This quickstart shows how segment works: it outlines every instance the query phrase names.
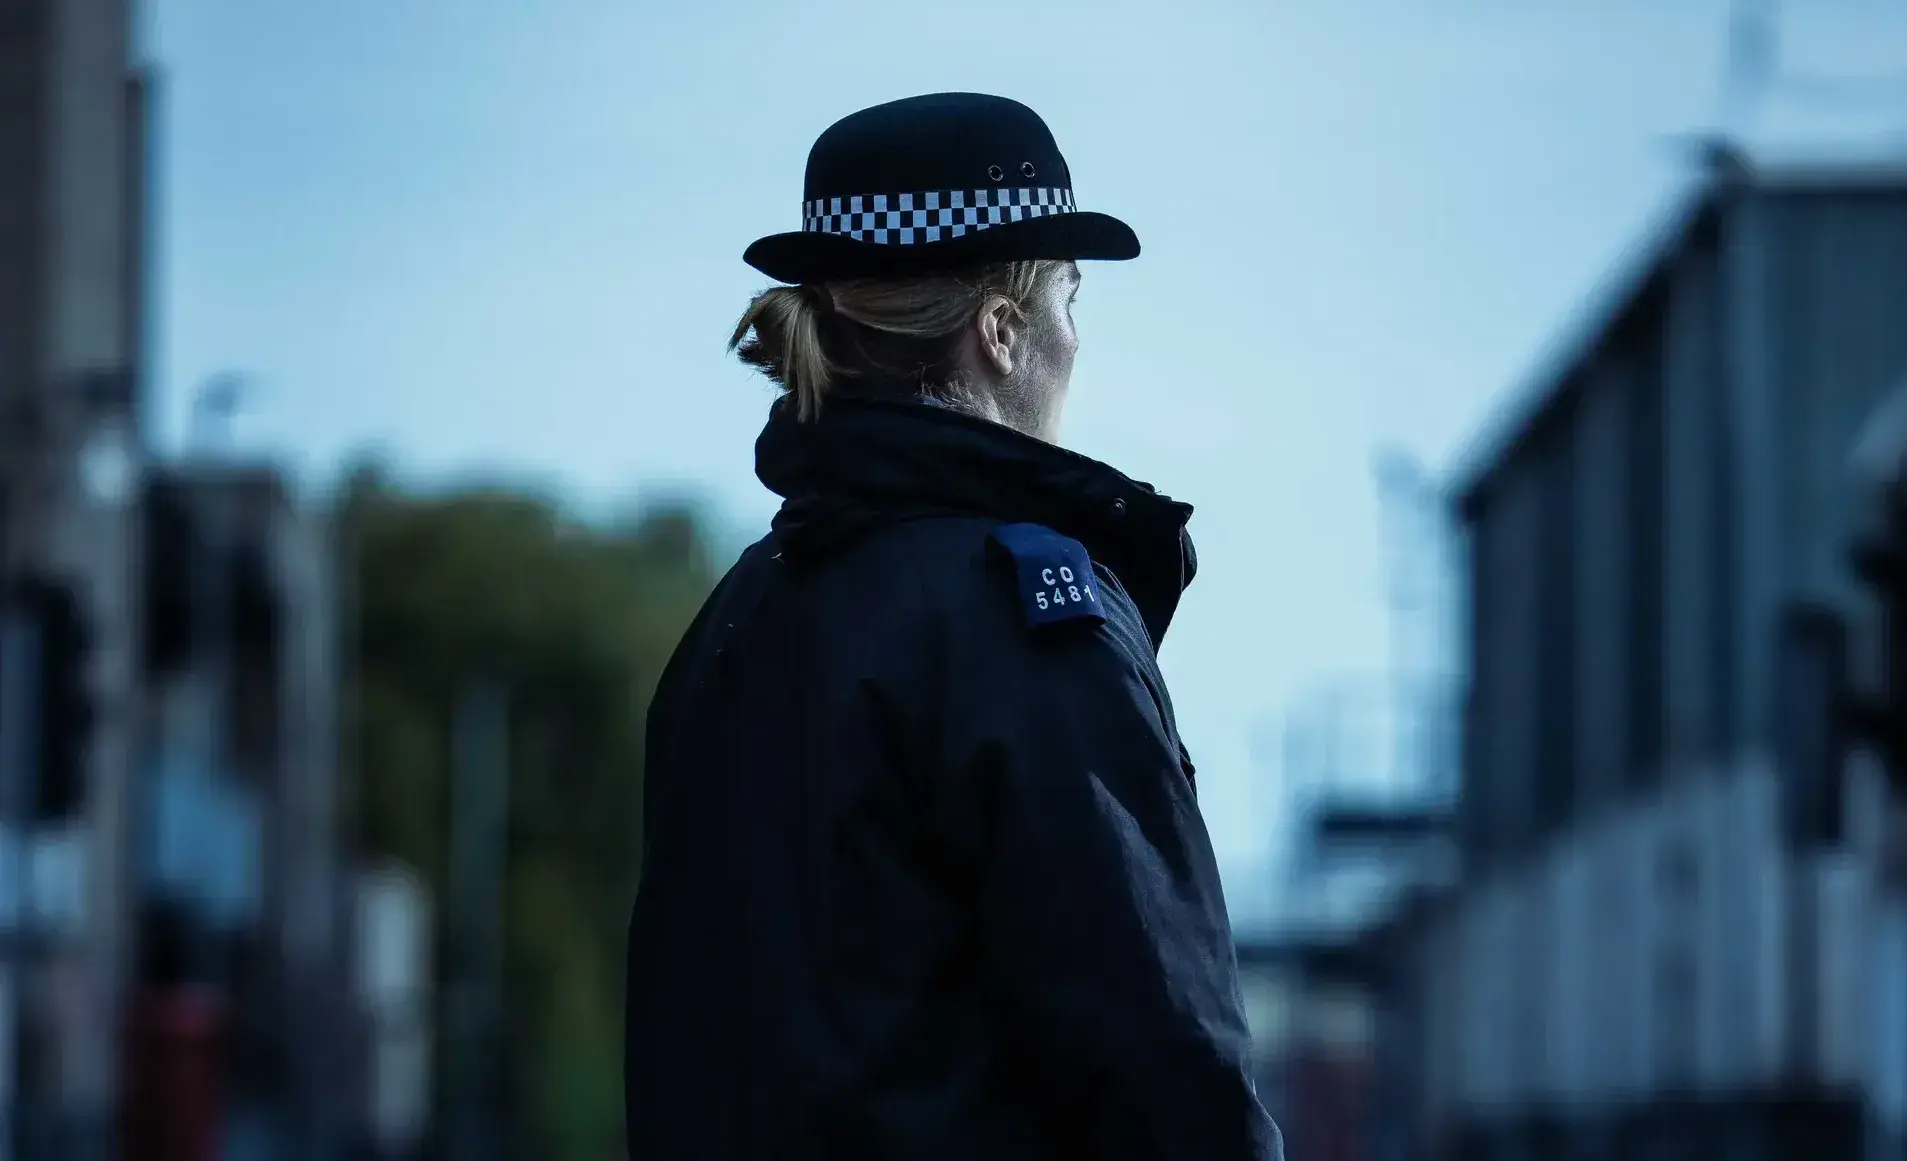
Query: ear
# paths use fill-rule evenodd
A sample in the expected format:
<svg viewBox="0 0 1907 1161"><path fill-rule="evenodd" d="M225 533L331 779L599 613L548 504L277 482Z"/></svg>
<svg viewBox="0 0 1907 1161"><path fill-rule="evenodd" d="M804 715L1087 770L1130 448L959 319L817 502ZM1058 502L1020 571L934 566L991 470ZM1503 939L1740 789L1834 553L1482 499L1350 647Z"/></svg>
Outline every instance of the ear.
<svg viewBox="0 0 1907 1161"><path fill-rule="evenodd" d="M1003 378L1012 374L1014 369L1013 354L1021 337L1022 325L1017 312L1006 298L994 295L983 303L974 320L978 352L985 366L997 376Z"/></svg>

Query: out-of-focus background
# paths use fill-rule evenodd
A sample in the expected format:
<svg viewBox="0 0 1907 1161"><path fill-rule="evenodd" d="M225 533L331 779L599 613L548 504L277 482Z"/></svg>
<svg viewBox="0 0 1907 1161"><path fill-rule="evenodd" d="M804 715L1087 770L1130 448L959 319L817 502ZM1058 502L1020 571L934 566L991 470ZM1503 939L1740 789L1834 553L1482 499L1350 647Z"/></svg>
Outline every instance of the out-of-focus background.
<svg viewBox="0 0 1907 1161"><path fill-rule="evenodd" d="M1647 1157L1829 1161L1907 1156L1907 500L1894 490L1907 446L1907 6L1892 0L1338 0L1332 3L817 3L0 0L0 1158L604 1159L620 1155L621 939L639 864L642 717L653 681L701 596L773 509L750 464L770 391L723 355L727 330L760 280L738 260L746 242L794 223L806 148L836 116L912 92L975 88L1025 99L1052 123L1086 203L1132 220L1147 246L1138 263L1088 269L1068 442L1196 504L1202 568L1164 651L1234 912L1265 1097L1296 1161Z"/></svg>

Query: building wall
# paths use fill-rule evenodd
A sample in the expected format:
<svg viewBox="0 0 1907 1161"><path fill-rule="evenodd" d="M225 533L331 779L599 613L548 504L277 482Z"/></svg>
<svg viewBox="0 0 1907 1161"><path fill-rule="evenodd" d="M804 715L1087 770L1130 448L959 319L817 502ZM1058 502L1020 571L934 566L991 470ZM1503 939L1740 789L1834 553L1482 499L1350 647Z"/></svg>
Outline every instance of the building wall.
<svg viewBox="0 0 1907 1161"><path fill-rule="evenodd" d="M48 143L50 87L45 81L51 64L52 10L46 3L9 3L0 7L0 405L10 412L16 407L39 363L44 303L42 290L45 269L40 221L46 194L43 159ZM16 436L9 421L0 433L10 444Z"/></svg>
<svg viewBox="0 0 1907 1161"><path fill-rule="evenodd" d="M1538 668L1540 508L1530 461L1520 459L1506 464L1471 532L1473 675L1468 711L1470 768L1466 773L1464 800L1472 859L1479 867L1492 866L1526 844L1536 780L1529 775L1537 760L1536 672Z"/></svg>
<svg viewBox="0 0 1907 1161"><path fill-rule="evenodd" d="M1780 774L1772 765L1774 631L1784 602L1809 597L1838 603L1859 630L1874 624L1844 560L1868 501L1846 458L1859 430L1885 394L1907 378L1907 186L1725 188L1699 213L1559 395L1480 486L1468 529L1471 633L1464 803L1467 885L1427 948L1424 972L1457 1008L1444 1033L1459 1042L1450 1084L1432 1087L1431 1108L1505 1120L1539 1107L1588 1114L1677 1092L1744 1093L1780 1083L1792 1044L1789 891L1798 882L1817 913L1812 1071L1819 1079L1871 1086L1896 1136L1907 1118L1907 1068L1882 1040L1907 1009L1876 999L1884 977L1907 989L1897 892L1878 876L1872 844L1798 859L1782 844Z"/></svg>
<svg viewBox="0 0 1907 1161"><path fill-rule="evenodd" d="M128 0L53 0L56 60L51 77L50 129L55 145L48 155L48 271L51 308L47 316L46 372L56 381L73 372L123 365L133 353L126 350L128 286L134 279L125 231L133 220L127 211L129 148L128 106L130 17Z"/></svg>
<svg viewBox="0 0 1907 1161"><path fill-rule="evenodd" d="M136 712L133 653L137 544L125 496L96 491L82 471L82 450L102 419L132 424L136 400L92 398L92 388L138 372L137 269L144 248L142 208L132 204L142 142L131 120L128 0L19 0L0 6L0 508L0 557L8 564L46 570L76 583L85 602L95 646L91 676L96 712L87 801L70 837L84 852L84 910L78 930L58 943L47 966L53 1002L43 1008L57 1051L55 1100L68 1124L102 1128L114 1097L119 1001L126 955L125 865L128 806L125 798Z"/></svg>
<svg viewBox="0 0 1907 1161"><path fill-rule="evenodd" d="M1898 981L1907 977L1907 899L1891 895L1880 898L1874 912L1872 973L1869 982L1874 1049L1871 1092L1877 1124L1887 1136L1898 1143L1907 1131L1907 988L1899 987Z"/></svg>
<svg viewBox="0 0 1907 1161"><path fill-rule="evenodd" d="M1665 279L1618 326L1608 346L1585 363L1565 401L1540 421L1493 475L1469 527L1471 670L1464 805L1470 853L1488 863L1532 849L1584 816L1658 780L1664 767L1666 577L1677 556L1666 551L1664 446L1669 353L1662 313L1670 290Z"/></svg>
<svg viewBox="0 0 1907 1161"><path fill-rule="evenodd" d="M1633 594L1629 581L1636 552L1630 536L1630 482L1625 467L1631 440L1633 367L1604 359L1592 370L1574 427L1575 461L1585 483L1575 490L1575 506L1568 519L1575 532L1570 554L1577 597L1569 629L1574 645L1578 801L1585 811L1620 795L1627 778L1632 732L1629 675L1634 648L1630 635L1609 631L1609 627L1627 623Z"/></svg>
<svg viewBox="0 0 1907 1161"><path fill-rule="evenodd" d="M1465 1088L1462 1077L1464 1037L1464 986L1466 978L1461 958L1463 930L1457 917L1461 914L1444 900L1425 919L1420 937L1412 949L1424 983L1423 1031L1417 1045L1418 1085L1422 1110L1420 1154L1428 1157L1435 1142L1451 1134L1467 1111L1464 1106Z"/></svg>
<svg viewBox="0 0 1907 1161"><path fill-rule="evenodd" d="M1845 550L1868 502L1848 464L1859 426L1907 371L1907 330L1899 326L1899 305L1907 294L1907 189L1877 185L1851 189L1769 193L1748 197L1730 218L1723 267L1729 413L1733 420L1728 480L1735 499L1729 531L1735 536L1733 626L1740 679L1727 708L1731 740L1747 749L1765 748L1771 735L1771 623L1781 602L1797 595L1833 600L1858 618L1865 612L1845 563Z"/></svg>
<svg viewBox="0 0 1907 1161"><path fill-rule="evenodd" d="M1898 912L1896 899L1853 857L1797 865L1782 853L1773 771L1747 765L1679 780L1559 839L1519 875L1506 875L1470 891L1448 920L1459 940L1428 942L1430 978L1461 981L1454 1002L1465 1025L1447 1100L1484 1119L1509 1118L1536 1106L1584 1116L1613 1105L1640 1104L1665 1091L1743 1092L1774 1084L1782 1078L1789 1035L1784 901L1789 874L1805 875L1820 906L1822 982L1812 1017L1819 1029L1819 1078L1864 1083L1882 1067L1871 973L1888 951L1875 935L1881 917ZM1546 971L1527 971L1537 945L1548 946Z"/></svg>
<svg viewBox="0 0 1907 1161"><path fill-rule="evenodd" d="M1866 609L1846 564L1846 549L1871 503L1849 466L1849 452L1862 425L1886 395L1907 377L1907 327L1902 326L1901 307L1907 300L1907 188L1879 189L1789 196L1769 207L1771 299L1774 371L1776 456L1791 469L1779 474L1778 538L1786 567L1782 578L1790 590L1836 600L1857 615Z"/></svg>
<svg viewBox="0 0 1907 1161"><path fill-rule="evenodd" d="M1663 453L1666 466L1662 511L1668 566L1663 572L1663 746L1672 762L1697 762L1725 751L1732 733L1730 705L1734 696L1731 615L1735 563L1729 515L1734 484L1729 477L1729 420L1724 380L1721 227L1712 217L1694 231L1689 245L1669 261L1664 352Z"/></svg>

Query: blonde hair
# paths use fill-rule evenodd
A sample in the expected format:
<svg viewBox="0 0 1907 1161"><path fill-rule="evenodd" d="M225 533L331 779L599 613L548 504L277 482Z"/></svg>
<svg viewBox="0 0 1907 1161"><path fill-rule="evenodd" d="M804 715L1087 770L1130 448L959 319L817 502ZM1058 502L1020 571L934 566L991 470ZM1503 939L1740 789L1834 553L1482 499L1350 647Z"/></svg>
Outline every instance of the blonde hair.
<svg viewBox="0 0 1907 1161"><path fill-rule="evenodd" d="M767 288L752 299L730 338L729 349L783 388L804 421L817 417L824 401L847 379L882 377L912 382L922 395L960 404L968 401L955 362L961 332L979 312L999 298L1023 321L1032 298L1065 264L1058 261L1036 260L989 266L966 272L898 280L860 279Z"/></svg>

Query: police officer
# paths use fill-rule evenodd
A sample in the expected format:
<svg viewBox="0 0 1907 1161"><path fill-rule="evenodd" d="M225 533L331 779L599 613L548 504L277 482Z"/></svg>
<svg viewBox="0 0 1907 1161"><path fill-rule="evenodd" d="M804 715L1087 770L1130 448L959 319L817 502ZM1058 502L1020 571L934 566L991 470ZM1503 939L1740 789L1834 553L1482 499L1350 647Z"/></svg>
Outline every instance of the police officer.
<svg viewBox="0 0 1907 1161"><path fill-rule="evenodd" d="M744 260L779 283L752 301L730 344L783 390L755 447L758 477L784 501L768 535L745 552L708 600L661 679L649 716L643 872L630 933L626 1079L629 1145L635 1161L693 1159L1270 1161L1281 1156L1280 1136L1255 1095L1232 940L1217 869L1155 654L1195 568L1186 505L1053 442L1078 345L1070 312L1082 260L1131 260L1140 246L1125 223L1076 208L1069 171L1045 124L1027 107L998 97L949 93L897 101L848 116L821 135L807 162L802 229L756 241Z"/></svg>

